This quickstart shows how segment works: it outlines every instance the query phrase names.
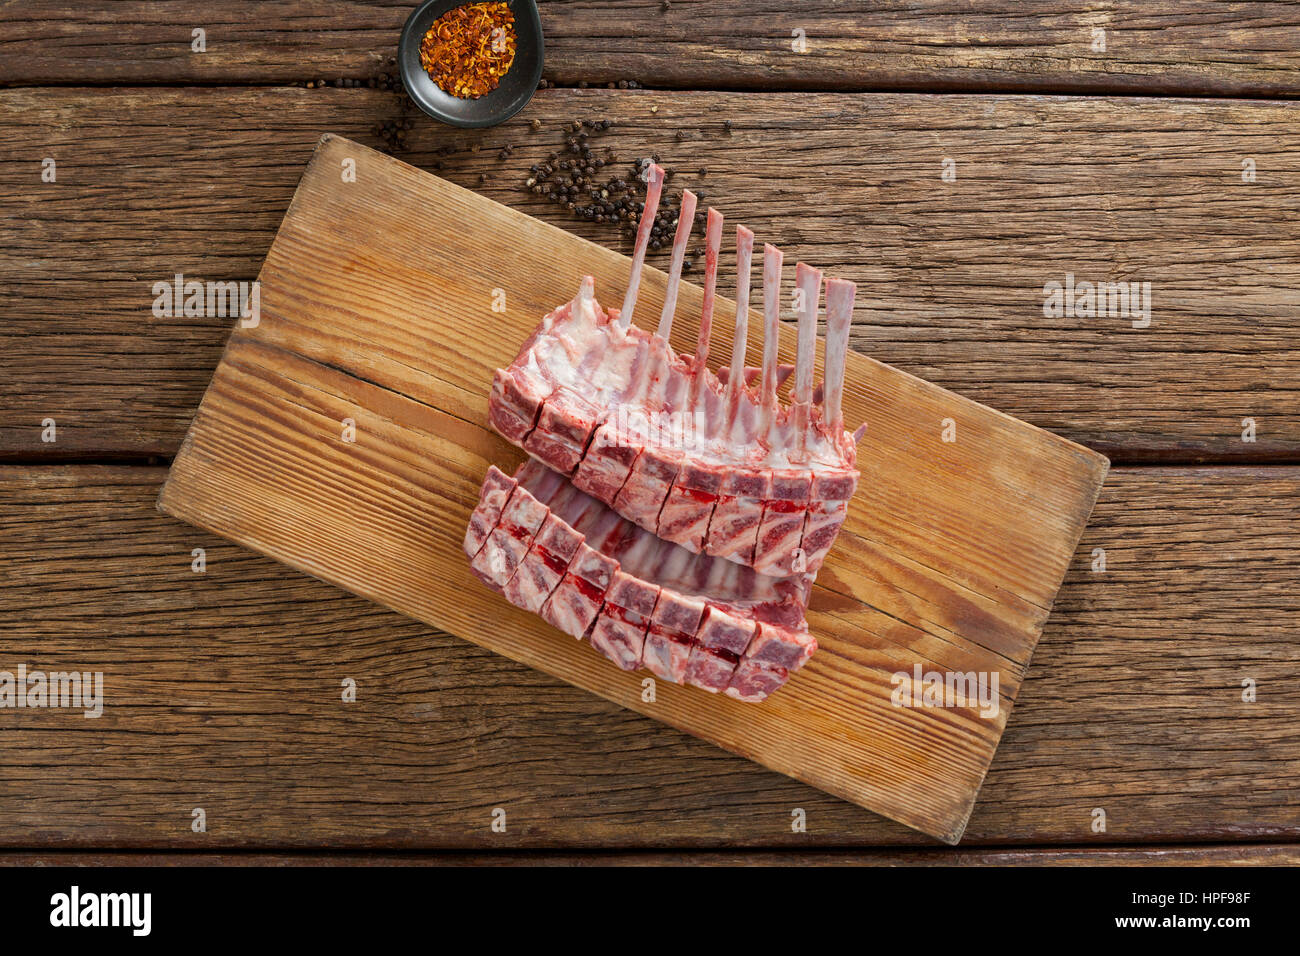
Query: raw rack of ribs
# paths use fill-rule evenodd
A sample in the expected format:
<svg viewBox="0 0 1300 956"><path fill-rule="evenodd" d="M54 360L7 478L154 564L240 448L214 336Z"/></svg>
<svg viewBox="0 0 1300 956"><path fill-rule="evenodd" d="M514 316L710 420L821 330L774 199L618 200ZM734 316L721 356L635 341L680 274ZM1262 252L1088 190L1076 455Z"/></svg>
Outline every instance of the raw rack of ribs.
<svg viewBox="0 0 1300 956"><path fill-rule="evenodd" d="M520 607L538 614L560 630L590 643L626 671L644 666L658 677L751 701L762 700L810 657L816 645L803 620L811 574L778 578L711 556L689 552L638 527L578 489L563 476L530 459L511 477L491 466L465 537L465 549L477 577Z"/></svg>
<svg viewBox="0 0 1300 956"><path fill-rule="evenodd" d="M824 381L813 389L821 272L800 262L796 267L797 353L793 369L777 364L782 253L769 244L763 250L764 337L761 368L745 367L754 234L742 226L737 229L738 289L731 364L715 374L708 366L723 218L714 208L707 215L705 287L696 352L679 355L669 344L686 247L695 216L696 196L685 190L674 241L665 305L653 335L632 324L644 259L663 184L663 169L651 164L630 279L621 310L603 310L596 301L593 278L583 278L576 298L544 317L511 365L494 376L488 413L495 429L533 456L513 478L491 469L464 543L477 576L509 599L598 648L625 670L645 666L659 677L760 701L806 661L816 645L802 618L812 581L838 533L857 482L856 434L845 431L842 410L845 361L856 287L846 280L827 280ZM789 404L779 401L777 390L793 370Z"/></svg>

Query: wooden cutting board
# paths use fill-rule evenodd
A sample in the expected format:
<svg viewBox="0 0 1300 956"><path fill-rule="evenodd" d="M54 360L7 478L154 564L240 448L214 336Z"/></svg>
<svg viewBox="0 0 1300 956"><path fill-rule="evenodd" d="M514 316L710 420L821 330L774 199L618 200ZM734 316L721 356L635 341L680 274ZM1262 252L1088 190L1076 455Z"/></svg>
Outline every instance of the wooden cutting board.
<svg viewBox="0 0 1300 956"><path fill-rule="evenodd" d="M848 424L869 424L858 454L863 476L843 530L817 581L807 620L821 647L810 663L766 703L754 705L621 672L590 648L507 603L472 577L460 544L487 465L513 470L521 454L487 427L488 392L494 368L508 364L541 316L576 293L581 275L593 274L601 304L618 305L629 274L629 259L345 139L325 136L309 164L261 272L261 322L234 332L158 500L160 509L319 577L951 843L959 841L1037 641L1103 481L1109 462L1094 452L857 354L850 354L844 404ZM998 681L992 707L941 699L901 706L894 674L973 674ZM677 348L693 351L701 293L684 287L674 330ZM637 315L658 315L666 283L662 272L646 270ZM720 304L714 355L726 361L734 304ZM794 329L785 324L781 360L794 361ZM759 365L761 342L754 342L748 362Z"/></svg>

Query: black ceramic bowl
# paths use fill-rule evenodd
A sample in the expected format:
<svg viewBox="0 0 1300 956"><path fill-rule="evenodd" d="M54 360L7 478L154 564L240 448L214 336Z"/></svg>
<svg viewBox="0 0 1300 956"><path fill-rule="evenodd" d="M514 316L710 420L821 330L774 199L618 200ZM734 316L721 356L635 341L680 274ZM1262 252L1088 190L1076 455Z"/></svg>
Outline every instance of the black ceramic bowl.
<svg viewBox="0 0 1300 956"><path fill-rule="evenodd" d="M515 18L516 55L511 67L495 90L478 98L460 98L447 93L436 84L421 64L420 53L421 41L435 21L450 10L473 0L426 0L411 13L404 26L399 43L399 63L404 86L409 96L425 113L446 124L466 128L488 127L501 123L517 113L528 103L537 87L543 70L544 43L539 12L535 0L506 0Z"/></svg>

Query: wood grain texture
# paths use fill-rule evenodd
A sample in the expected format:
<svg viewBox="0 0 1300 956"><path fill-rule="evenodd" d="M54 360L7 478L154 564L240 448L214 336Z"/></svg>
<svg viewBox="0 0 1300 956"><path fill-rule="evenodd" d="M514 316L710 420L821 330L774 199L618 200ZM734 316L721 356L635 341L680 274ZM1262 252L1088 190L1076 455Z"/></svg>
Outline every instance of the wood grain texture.
<svg viewBox="0 0 1300 956"><path fill-rule="evenodd" d="M1300 138L1296 104L1000 97L709 94L544 91L518 119L497 130L468 135L418 120L404 158L482 193L613 248L624 248L607 227L583 222L519 189L529 167L562 144L561 125L577 117L608 117L620 124L603 138L627 160L655 149L681 172L674 183L701 187L732 221L743 221L796 256L834 267L859 283L861 304L852 344L862 352L1126 461L1287 461L1300 457L1300 238ZM0 145L0 277L10 308L0 333L1 456L21 460L174 454L219 355L230 325L224 318L155 319L150 313L153 283L179 272L198 279L252 279L267 250L307 155L321 133L335 131L369 142L373 123L400 115L394 96L367 90L0 90L0 115L9 132ZM1152 282L1152 326L1135 330L1127 318L1044 318L1043 285L1071 274L1101 280ZM58 183L40 183L40 161L58 158ZM59 422L58 444L40 442L43 418ZM944 157L956 159L957 181L939 180ZM1244 418L1257 422L1257 442L1242 442ZM1244 158L1256 162L1256 182L1241 182ZM511 160L497 157L505 142L516 145Z"/></svg>
<svg viewBox="0 0 1300 956"><path fill-rule="evenodd" d="M620 301L630 264L626 258L345 139L326 136L312 158L261 272L261 323L235 330L160 497L160 509L365 596L950 842L958 841L1030 657L1107 469L1104 457L856 354L848 357L844 395L845 421L868 425L858 451L864 477L809 603L808 625L821 647L811 663L760 708L666 683L645 700L642 674L629 674L474 582L460 544L488 463L512 465L520 456L487 425L487 398L494 369L508 365L543 313L575 296L581 276L594 275L598 300ZM993 679L994 703L906 709L891 701L891 674L915 670ZM683 352L695 341L702 290L683 285L672 341ZM650 316L662 309L666 275L647 269L638 303ZM794 361L794 330L783 328L780 360ZM714 360L729 355L729 334L714 334ZM721 299L716 321L729 331L734 306ZM355 422L357 441L341 441L343 422ZM758 365L761 343L753 342L749 364ZM946 426L959 429L955 442L941 439Z"/></svg>
<svg viewBox="0 0 1300 956"><path fill-rule="evenodd" d="M156 514L157 470L0 468L0 668L59 656L70 667L111 655L125 698L111 725L66 714L0 711L8 747L1 763L0 846L378 846L367 853L0 854L0 865L227 863L670 865L1296 865L1296 844L1111 846L1110 841L1295 839L1294 645L1297 474L1292 469L1121 471L1112 477L1043 641L965 841L1090 844L1086 847L837 850L830 847L923 842L917 834L620 709ZM0 461L171 456L222 350L225 321L148 319L143 288L179 260L201 278L252 277L269 244L307 149L326 130L364 139L373 120L398 116L395 99L370 91L199 90L0 91L0 281L11 309L0 335ZM854 335L856 347L1131 461L1295 461L1294 229L1250 238L1262 253L1239 260L1215 219L1224 208L1237 239L1253 214L1295 221L1294 116L1285 104L1237 104L1180 138L1161 122L1158 148L1106 141L1140 135L1144 120L1098 100L1020 151L1064 172L995 202L1032 249L1048 228L1023 211L1055 184L1082 206L1056 224L1058 241L1075 243L1107 190L1128 225L1110 244L1118 278L1134 242L1182 244L1164 269L1180 281L1183 327L1153 350L1110 348L1109 323L1079 319L1076 330L1032 328L999 301L967 297L926 254L900 256L910 319L883 314ZM675 2L630 4L544 2L552 80L633 78L667 87L1123 92L1294 96L1296 89L1296 4L1103 3L1084 9L943 2L799 4L811 53L789 55L789 5ZM210 53L189 53L189 5L162 2L31 3L0 5L0 82L259 83L382 73L406 7L342 0L204 5ZM454 136L417 127L408 159L524 209L508 172L535 152L436 155ZM1203 146L1230 171L1262 142L1268 151L1253 213L1198 172L1144 203L1150 171ZM767 190L707 134L678 147L647 115L633 138L710 166L710 177L757 211L746 220L762 224ZM336 666L376 676L383 689L369 719L317 720L318 708L339 708ZM885 204L833 169L830 179L853 203L834 217L856 229ZM587 114L585 93L551 91L525 113L549 123ZM1263 675L1270 710L1244 710L1221 692L1246 668ZM35 197L36 168L49 143L79 181ZM214 796L221 824L203 838L187 831L195 793ZM485 813L505 791L514 833L488 836ZM854 142L880 143L843 109L833 116ZM207 576L188 572L189 549L203 543L215 561ZM608 234L539 208L542 216L613 247ZM1249 413L1262 423L1259 445L1240 444L1237 423ZM981 128L969 130L981 153L1015 154ZM1109 810L1110 834L1087 831L1089 803ZM793 805L809 808L812 833L786 833ZM1112 566L1101 576L1087 571L1090 548L1106 545ZM39 444L39 418L58 415L60 444ZM743 98L716 97L744 137ZM938 215L961 224L973 209L957 202ZM1088 49L1094 26L1107 29L1108 53ZM1048 661L1080 679L1043 682ZM882 159L892 174L910 168L891 153ZM962 227L945 244L975 246ZM1177 120L1182 103L1152 105ZM691 847L786 847L699 852ZM931 305L941 325L927 342Z"/></svg>
<svg viewBox="0 0 1300 956"><path fill-rule="evenodd" d="M102 669L107 698L103 717L89 721L75 711L0 710L0 847L81 847L445 849L822 848L928 844L922 835L457 638L438 632L158 513L153 505L166 471L147 468L0 468L0 667ZM1296 735L1300 550L1300 468L1120 469L1111 473L1040 644L964 838L965 845L1070 844L1065 857L1138 844L1296 841L1300 830L1294 783L1300 767ZM490 833L490 812L499 805L508 811L507 833ZM340 682L349 676L358 682L358 702L342 704ZM209 833L190 832L190 811L207 809ZM790 832L792 809L808 811L808 833ZM1258 681L1258 701L1241 702L1241 680ZM1107 832L1091 832L1093 809L1107 810ZM193 548L206 548L206 572L191 571ZM1098 547L1107 549L1107 571L1090 570Z"/></svg>
<svg viewBox="0 0 1300 956"><path fill-rule="evenodd" d="M665 10L658 1L547 0L540 5L547 44L547 76L566 83L635 79L652 86L697 87L1010 90L1285 95L1300 91L1300 57L1294 44L1300 13L1293 3L1108 0L1082 8L1049 0L1003 5L989 0L807 0L795 6L775 0L675 0ZM339 77L370 77L390 68L401 26L413 4L332 0L215 0L196 11L186 4L153 0L97 0L72 7L54 0L29 0L0 8L0 83L116 82L276 82ZM197 26L207 30L207 52L191 50L191 31ZM795 53L794 30L805 32L807 52ZM1094 30L1105 30L1101 49Z"/></svg>
<svg viewBox="0 0 1300 956"><path fill-rule="evenodd" d="M749 866L786 867L949 867L958 866L1149 867L1300 866L1300 846L1293 844L1230 844L1224 845L1160 847L1101 847L1093 849L1032 848L1017 850L995 850L968 848L936 850L919 848L836 851L721 851L571 852L557 851L511 852L314 852L227 853L219 852L82 852L20 851L0 852L0 867L112 866L117 867L217 866L302 867L418 866L607 867L726 867Z"/></svg>

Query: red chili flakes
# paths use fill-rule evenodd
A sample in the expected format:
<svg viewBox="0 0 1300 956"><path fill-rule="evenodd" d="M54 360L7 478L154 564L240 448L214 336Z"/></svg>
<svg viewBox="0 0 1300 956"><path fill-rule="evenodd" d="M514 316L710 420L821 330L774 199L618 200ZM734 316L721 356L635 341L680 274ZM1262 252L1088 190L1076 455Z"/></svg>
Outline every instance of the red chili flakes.
<svg viewBox="0 0 1300 956"><path fill-rule="evenodd" d="M450 94L463 98L477 98L494 90L511 67L516 53L516 36L513 14L505 2L483 2L463 5L446 13L435 22L421 42L421 63L437 85Z"/></svg>

